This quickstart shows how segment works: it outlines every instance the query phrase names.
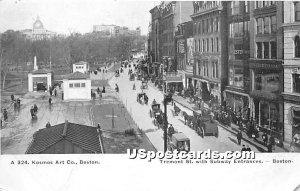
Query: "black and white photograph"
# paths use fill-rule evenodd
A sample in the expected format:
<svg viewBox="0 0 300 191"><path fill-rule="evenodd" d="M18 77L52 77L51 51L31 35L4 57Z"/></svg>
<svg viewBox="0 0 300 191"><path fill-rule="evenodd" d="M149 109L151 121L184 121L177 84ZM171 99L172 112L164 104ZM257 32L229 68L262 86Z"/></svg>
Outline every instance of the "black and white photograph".
<svg viewBox="0 0 300 191"><path fill-rule="evenodd" d="M8 173L9 183L1 182L5 175L0 175L0 190L22 190L22 185L29 183L24 190L78 190L99 190L107 187L83 186L79 174L89 174L89 167L93 174L98 170L103 172L102 176L111 179L103 185L114 184L114 174L122 179L123 186L104 190L142 190L130 186L125 177L131 182L140 180L138 188L142 187L148 177L155 178L162 185L165 175L168 181L194 182L193 184L167 187L153 187L157 190L196 190L197 178L187 178L202 171L217 178L226 177L217 184L203 190L299 190L300 181L294 177L299 176L300 128L300 1L196 1L66 0L0 0L1 129L0 148L0 167ZM245 173L243 167L248 173L233 181L227 173ZM47 182L56 179L60 179L55 186ZM205 185L218 183L210 179ZM19 176L13 181L14 174L19 172ZM241 185L232 187L238 180ZM169 169L172 179L164 169ZM25 176L21 183L15 182ZM118 175L119 165L123 169ZM42 173L49 172L49 178ZM93 176L92 181L98 180Z"/></svg>

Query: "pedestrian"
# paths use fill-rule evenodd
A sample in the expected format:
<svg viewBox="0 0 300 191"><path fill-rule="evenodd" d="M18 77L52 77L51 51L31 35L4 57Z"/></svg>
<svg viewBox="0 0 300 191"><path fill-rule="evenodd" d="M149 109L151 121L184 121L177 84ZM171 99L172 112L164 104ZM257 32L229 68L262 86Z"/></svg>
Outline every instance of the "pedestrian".
<svg viewBox="0 0 300 191"><path fill-rule="evenodd" d="M245 145L242 145L242 150L241 148L242 153L244 151L246 151L246 149Z"/></svg>
<svg viewBox="0 0 300 191"><path fill-rule="evenodd" d="M265 146L267 146L268 140L268 136L265 132L262 136L262 139Z"/></svg>
<svg viewBox="0 0 300 191"><path fill-rule="evenodd" d="M269 139L269 141L272 147L275 145L275 140L274 136L271 135Z"/></svg>
<svg viewBox="0 0 300 191"><path fill-rule="evenodd" d="M37 113L38 109L38 108L36 104L34 104L34 112Z"/></svg>
<svg viewBox="0 0 300 191"><path fill-rule="evenodd" d="M49 87L50 90L49 91L51 98L52 96L52 89L50 85L50 89Z"/></svg>
<svg viewBox="0 0 300 191"><path fill-rule="evenodd" d="M272 153L272 144L269 142L267 146L267 151L271 153Z"/></svg>
<svg viewBox="0 0 300 191"><path fill-rule="evenodd" d="M246 151L251 151L251 147L250 149L249 145L246 146Z"/></svg>
<svg viewBox="0 0 300 191"><path fill-rule="evenodd" d="M50 97L48 101L50 106L52 103L52 98Z"/></svg>
<svg viewBox="0 0 300 191"><path fill-rule="evenodd" d="M4 121L7 121L8 117L8 113L6 109L4 109L3 113Z"/></svg>
<svg viewBox="0 0 300 191"><path fill-rule="evenodd" d="M115 89L117 93L119 92L119 88L117 84L114 86L116 86Z"/></svg>
<svg viewBox="0 0 300 191"><path fill-rule="evenodd" d="M12 103L14 100L14 95L12 93L11 98Z"/></svg>
<svg viewBox="0 0 300 191"><path fill-rule="evenodd" d="M242 132L240 129L237 134L238 145L241 145L242 136Z"/></svg>
<svg viewBox="0 0 300 191"><path fill-rule="evenodd" d="M57 91L55 87L54 92L55 98L57 95Z"/></svg>
<svg viewBox="0 0 300 191"><path fill-rule="evenodd" d="M34 107L32 106L30 110L31 116L33 119L35 115L34 111Z"/></svg>
<svg viewBox="0 0 300 191"><path fill-rule="evenodd" d="M62 92L62 100L64 100L64 92Z"/></svg>
<svg viewBox="0 0 300 191"><path fill-rule="evenodd" d="M99 99L102 99L102 93L103 92L99 91Z"/></svg>
<svg viewBox="0 0 300 191"><path fill-rule="evenodd" d="M105 86L103 86L102 93L105 93Z"/></svg>
<svg viewBox="0 0 300 191"><path fill-rule="evenodd" d="M50 128L51 126L50 122L47 122L46 127L46 128Z"/></svg>
<svg viewBox="0 0 300 191"><path fill-rule="evenodd" d="M17 101L14 101L14 111L16 111L18 107Z"/></svg>
<svg viewBox="0 0 300 191"><path fill-rule="evenodd" d="M97 93L100 94L100 88L98 86L97 91Z"/></svg>

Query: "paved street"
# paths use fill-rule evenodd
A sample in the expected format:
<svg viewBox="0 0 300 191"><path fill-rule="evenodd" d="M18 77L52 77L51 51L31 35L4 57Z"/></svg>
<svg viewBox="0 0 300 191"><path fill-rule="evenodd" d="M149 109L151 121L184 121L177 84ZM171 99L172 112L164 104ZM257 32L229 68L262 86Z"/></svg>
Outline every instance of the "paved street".
<svg viewBox="0 0 300 191"><path fill-rule="evenodd" d="M155 150L146 137L137 138L130 136L124 137L124 130L136 126L127 112L122 106L115 96L115 92L111 88L107 87L106 89L107 93L103 94L102 101L97 97L96 101L77 101L67 102L61 100L61 92L58 90L58 97L53 97L53 104L50 108L48 103L49 93L44 92L28 93L23 97L21 99L22 106L19 113L11 111L8 121L1 130L1 154L24 154L32 139L32 135L38 130L45 127L45 126L48 121L52 125L62 123L66 120L75 123L87 125L91 126L100 124L104 131L103 135L105 144L105 149L107 153L125 153L128 148L144 148L150 150ZM111 78L114 74L112 68L111 71L99 77L103 80L97 80L101 88L103 85L107 86L107 82L104 80ZM29 110L33 104L37 104L38 107L37 120L32 120ZM114 111L114 129L110 128L112 127L112 108ZM111 130L119 133L114 133L104 130Z"/></svg>
<svg viewBox="0 0 300 191"><path fill-rule="evenodd" d="M141 105L136 101L136 97L137 93L141 92L140 86L142 81L129 81L128 70L126 68L123 74L122 72L119 78L114 77L109 82L112 87L115 87L115 84L118 84L120 91L119 96L133 117L135 121L138 125L146 134L150 140L157 150L163 151L163 131L159 129L152 123L153 119L150 118L149 113L151 105L152 100L154 99L162 104L163 96L162 92L150 86L147 90L143 90L145 91L149 98L149 105ZM203 138L199 136L196 132L184 124L182 116L173 116L172 112L173 108L170 104L167 111L168 115L168 122L173 124L174 128L181 132L185 134L190 138L191 142L191 150L197 151L202 150L210 149L219 151L224 152L230 150L241 150L241 146L236 144L236 139L235 135L219 127L219 134L218 138L211 136L207 136ZM192 115L192 111L187 109L183 107L178 104L181 110L186 111L190 115ZM254 151L258 151L255 147L249 146ZM134 82L136 85L136 90L132 89Z"/></svg>

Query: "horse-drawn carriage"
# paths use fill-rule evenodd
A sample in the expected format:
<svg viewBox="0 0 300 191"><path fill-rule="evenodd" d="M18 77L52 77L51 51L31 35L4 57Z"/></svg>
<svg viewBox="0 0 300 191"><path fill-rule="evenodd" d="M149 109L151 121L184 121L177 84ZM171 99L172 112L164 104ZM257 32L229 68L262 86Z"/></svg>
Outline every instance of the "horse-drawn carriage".
<svg viewBox="0 0 300 191"><path fill-rule="evenodd" d="M147 81L142 81L141 88L142 89L148 89L148 86Z"/></svg>
<svg viewBox="0 0 300 191"><path fill-rule="evenodd" d="M143 93L138 93L137 96L137 102L141 104L146 104L147 106L148 102L148 95L147 97L146 93L142 92Z"/></svg>
<svg viewBox="0 0 300 191"><path fill-rule="evenodd" d="M182 151L189 152L190 150L190 140L185 134L181 132L182 133L174 133L171 137L168 142L168 150L172 152L175 150L180 151L178 152Z"/></svg>
<svg viewBox="0 0 300 191"><path fill-rule="evenodd" d="M155 103L151 105L151 108L149 112L150 116L151 119L153 116L154 120L153 121L154 125L159 126L157 127L161 127L163 126L163 122L164 118L162 110L160 108L160 104Z"/></svg>
<svg viewBox="0 0 300 191"><path fill-rule="evenodd" d="M200 112L193 112L193 115L189 115L185 112L183 110L183 115L186 126L187 125L191 128L196 131L198 135L203 136L203 137L206 136L212 135L217 137L218 135L218 124L214 117L213 113L207 110L200 110Z"/></svg>

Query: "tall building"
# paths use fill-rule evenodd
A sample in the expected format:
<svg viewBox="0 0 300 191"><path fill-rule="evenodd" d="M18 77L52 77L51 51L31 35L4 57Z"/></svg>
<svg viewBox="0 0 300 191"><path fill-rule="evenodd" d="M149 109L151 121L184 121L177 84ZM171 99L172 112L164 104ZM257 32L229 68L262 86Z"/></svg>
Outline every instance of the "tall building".
<svg viewBox="0 0 300 191"><path fill-rule="evenodd" d="M233 109L231 110L236 113L241 112L243 117L249 117L250 100L249 91L250 86L249 69L250 45L250 16L249 1L232 1L228 3L227 10L227 14L228 46L228 84L225 89L225 97L226 105Z"/></svg>
<svg viewBox="0 0 300 191"><path fill-rule="evenodd" d="M300 134L300 1L284 1L284 22L283 27L284 41L284 45L283 49L284 55L283 54L284 60L284 90L283 94L284 102L284 140L289 143L292 141L292 138Z"/></svg>
<svg viewBox="0 0 300 191"><path fill-rule="evenodd" d="M187 21L189 22L182 23L177 26L177 29L175 33L175 41L176 47L175 58L177 65L177 69L178 73L182 76L182 86L183 88L187 88L187 86L191 81L193 74L193 49L192 45L193 41L193 22L191 21Z"/></svg>
<svg viewBox="0 0 300 191"><path fill-rule="evenodd" d="M227 83L227 64L228 60L227 51L227 29L226 2L216 1L202 1L198 2L194 2L194 11L191 17L193 21L194 54L194 71L193 86L197 95L205 101L212 99L220 103L223 96L222 92L223 92Z"/></svg>
<svg viewBox="0 0 300 191"><path fill-rule="evenodd" d="M93 28L93 32L97 32L102 34L104 37L108 37L123 36L121 35L128 36L141 36L141 31L140 27L138 27L134 30L131 30L127 27L122 27L114 25L94 25Z"/></svg>
<svg viewBox="0 0 300 191"><path fill-rule="evenodd" d="M160 53L160 33L159 35L160 27L160 11L158 6L156 6L150 10L151 16L151 31L149 36L151 43L149 54L151 64L152 73L157 77L159 76L161 65L162 62L160 58L161 58Z"/></svg>
<svg viewBox="0 0 300 191"><path fill-rule="evenodd" d="M160 61L164 62L164 66L166 71L176 71L176 64L174 59L175 53L175 45L174 38L176 29L178 24L186 22L191 20L190 16L193 12L193 6L191 1L172 1L170 2L162 2L159 7L160 14L159 29L159 33L160 37L159 41L160 55Z"/></svg>
<svg viewBox="0 0 300 191"><path fill-rule="evenodd" d="M19 32L23 33L28 39L34 40L38 40L49 39L57 35L56 33L48 30L44 28L44 26L39 17L38 16L36 20L33 24L33 25L32 29L26 29Z"/></svg>
<svg viewBox="0 0 300 191"><path fill-rule="evenodd" d="M251 83L250 88L250 103L251 115L260 127L270 133L278 139L282 139L283 135L283 100L281 95L283 88L283 32L282 28L283 18L283 2L279 1L250 1L250 58L249 62L250 74L250 79Z"/></svg>
<svg viewBox="0 0 300 191"><path fill-rule="evenodd" d="M94 25L93 28L93 32L100 32L104 35L103 36L111 37L116 35L116 27L118 26L114 25Z"/></svg>

